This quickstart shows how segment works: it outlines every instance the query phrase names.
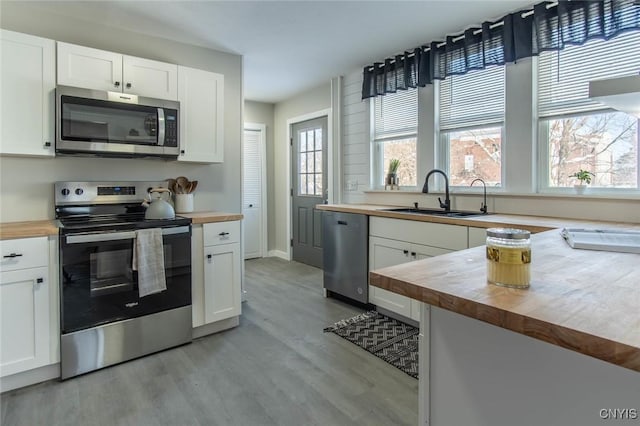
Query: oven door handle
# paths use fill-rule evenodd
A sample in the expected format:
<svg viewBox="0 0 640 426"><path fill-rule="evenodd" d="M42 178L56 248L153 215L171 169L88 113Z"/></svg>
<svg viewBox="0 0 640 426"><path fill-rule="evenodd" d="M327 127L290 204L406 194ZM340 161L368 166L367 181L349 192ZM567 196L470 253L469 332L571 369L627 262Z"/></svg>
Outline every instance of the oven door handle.
<svg viewBox="0 0 640 426"><path fill-rule="evenodd" d="M66 235L66 244L73 244L99 242L132 239L136 238L136 231L129 231L125 232L120 232L106 233ZM189 233L191 227L187 226L178 226L180 227L164 228L162 230L162 235L174 235L178 234Z"/></svg>

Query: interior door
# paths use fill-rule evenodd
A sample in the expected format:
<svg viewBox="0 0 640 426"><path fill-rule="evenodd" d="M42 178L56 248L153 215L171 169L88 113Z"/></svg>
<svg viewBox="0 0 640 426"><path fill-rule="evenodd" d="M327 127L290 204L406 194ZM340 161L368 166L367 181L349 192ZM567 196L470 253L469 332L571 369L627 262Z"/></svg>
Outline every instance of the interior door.
<svg viewBox="0 0 640 426"><path fill-rule="evenodd" d="M265 196L264 191L264 171L265 167L264 148L264 125L246 125L244 132L243 165L243 203L242 212L244 216L243 222L244 230L244 242L243 246L245 259L264 257L266 254L263 249L266 245L264 231L264 216L266 205L263 201Z"/></svg>
<svg viewBox="0 0 640 426"><path fill-rule="evenodd" d="M327 179L327 139L328 120L326 116L291 125L292 165L292 260L322 268L322 238L321 234L322 218L321 212L314 207L318 204L326 203L328 198Z"/></svg>

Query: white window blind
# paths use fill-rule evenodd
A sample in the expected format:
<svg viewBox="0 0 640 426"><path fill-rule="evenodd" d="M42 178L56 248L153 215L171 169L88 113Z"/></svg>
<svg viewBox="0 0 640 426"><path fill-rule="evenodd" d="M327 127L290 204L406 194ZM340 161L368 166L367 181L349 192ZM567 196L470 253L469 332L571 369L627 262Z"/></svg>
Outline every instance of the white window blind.
<svg viewBox="0 0 640 426"><path fill-rule="evenodd" d="M492 66L482 70L475 70L463 75L453 75L440 82L440 130L444 131L454 129L492 125L500 125L504 122L505 110L505 66Z"/></svg>
<svg viewBox="0 0 640 426"><path fill-rule="evenodd" d="M625 76L638 74L640 70L640 31L636 31L608 40L593 40L581 46L569 46L561 51L550 51L541 53L538 60L538 117L545 117L601 110L608 108L597 102L589 99L589 81L600 79Z"/></svg>
<svg viewBox="0 0 640 426"><path fill-rule="evenodd" d="M396 139L400 137L417 133L418 117L418 104L417 89L409 89L407 90L399 90L395 93L392 93L376 97L374 101L374 140Z"/></svg>

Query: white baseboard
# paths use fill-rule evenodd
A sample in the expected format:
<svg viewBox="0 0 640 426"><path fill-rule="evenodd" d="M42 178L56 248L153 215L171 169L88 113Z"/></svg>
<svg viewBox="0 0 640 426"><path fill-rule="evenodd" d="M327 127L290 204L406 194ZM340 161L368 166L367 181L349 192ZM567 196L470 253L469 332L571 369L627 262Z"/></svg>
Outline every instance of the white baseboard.
<svg viewBox="0 0 640 426"><path fill-rule="evenodd" d="M55 379L60 377L60 363L49 365L4 377L0 378L0 392L5 392L39 383L50 380Z"/></svg>
<svg viewBox="0 0 640 426"><path fill-rule="evenodd" d="M285 260L290 261L291 260L286 252L278 250L270 250L268 253L268 257L276 257L281 258Z"/></svg>
<svg viewBox="0 0 640 426"><path fill-rule="evenodd" d="M225 320L218 321L214 323L204 325L193 329L192 334L193 339L195 339L211 334L215 333L235 327L239 325L239 315Z"/></svg>

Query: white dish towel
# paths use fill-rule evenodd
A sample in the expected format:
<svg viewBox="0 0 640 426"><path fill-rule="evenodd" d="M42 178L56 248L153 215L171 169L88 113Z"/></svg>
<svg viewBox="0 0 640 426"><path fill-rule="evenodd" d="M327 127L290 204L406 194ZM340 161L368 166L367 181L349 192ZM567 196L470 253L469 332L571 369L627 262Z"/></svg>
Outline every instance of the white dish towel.
<svg viewBox="0 0 640 426"><path fill-rule="evenodd" d="M138 278L139 296L140 298L166 290L166 283L164 259L164 254L162 238L162 230L158 228L152 228L150 229L142 229L136 231L136 237L132 263L132 269L138 271Z"/></svg>

